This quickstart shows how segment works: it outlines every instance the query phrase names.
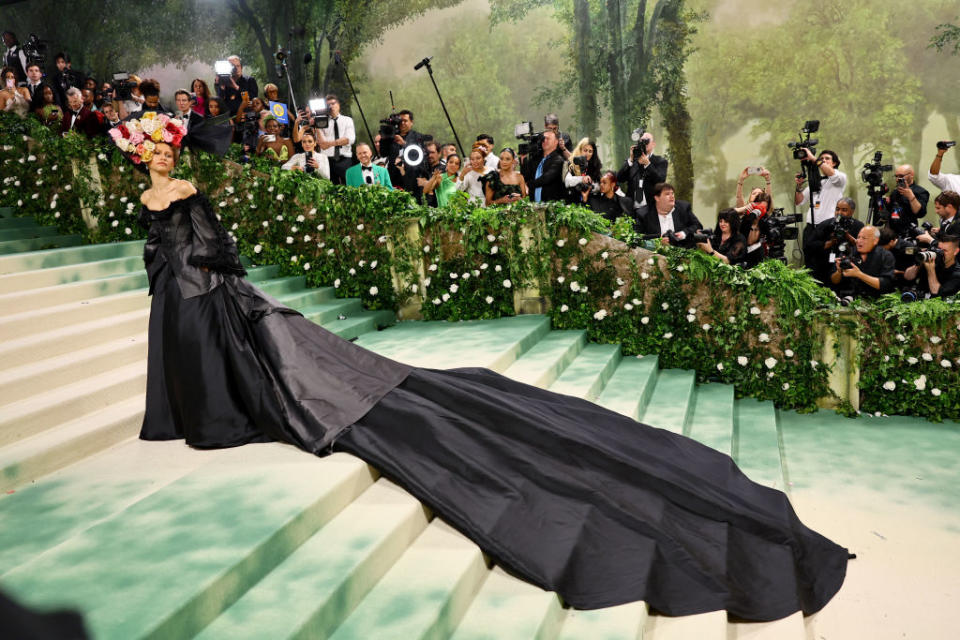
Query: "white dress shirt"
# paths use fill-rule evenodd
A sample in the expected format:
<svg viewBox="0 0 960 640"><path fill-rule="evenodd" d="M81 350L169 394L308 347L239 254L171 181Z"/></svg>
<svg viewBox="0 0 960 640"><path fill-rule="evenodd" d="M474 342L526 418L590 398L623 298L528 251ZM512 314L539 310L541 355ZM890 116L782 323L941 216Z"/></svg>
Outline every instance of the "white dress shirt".
<svg viewBox="0 0 960 640"><path fill-rule="evenodd" d="M477 202L481 205L485 205L485 191L483 183L480 180L481 176L490 173L490 169L485 166L482 174L472 169L465 175L462 181L457 186L458 190L466 191L470 197L471 201Z"/></svg>
<svg viewBox="0 0 960 640"><path fill-rule="evenodd" d="M485 160L485 166L492 170L499 170L499 157L491 152L486 155Z"/></svg>
<svg viewBox="0 0 960 640"><path fill-rule="evenodd" d="M328 158L318 151L313 151L313 156L316 160L318 164L317 173L326 179L330 180L330 171ZM306 153L296 153L287 162L283 164L281 168L285 170L290 170L296 167L306 169Z"/></svg>
<svg viewBox="0 0 960 640"><path fill-rule="evenodd" d="M352 147L356 140L356 134L353 119L342 114L335 119L331 117L326 128L319 129L325 140L332 141L338 138L348 138L348 144L339 146L341 157L353 157ZM329 158L335 157L335 147L332 146L318 151ZM339 136L334 136L334 126L335 120L338 127Z"/></svg>
<svg viewBox="0 0 960 640"><path fill-rule="evenodd" d="M847 182L847 175L835 169L834 174L828 178L824 176L821 185L821 190L818 194L814 194L814 218L813 223L817 224L828 219L834 218L837 203L842 198ZM803 191L803 198L798 205L798 210L803 212L805 219L809 216L809 205L810 191L808 186Z"/></svg>
<svg viewBox="0 0 960 640"><path fill-rule="evenodd" d="M939 174L928 174L928 178L931 183L942 191L952 191L960 193L960 175L954 174L941 173Z"/></svg>
<svg viewBox="0 0 960 640"><path fill-rule="evenodd" d="M665 235L669 232L675 232L673 217L673 213L675 209L671 209L668 213L664 214L657 212L661 231L661 236Z"/></svg>

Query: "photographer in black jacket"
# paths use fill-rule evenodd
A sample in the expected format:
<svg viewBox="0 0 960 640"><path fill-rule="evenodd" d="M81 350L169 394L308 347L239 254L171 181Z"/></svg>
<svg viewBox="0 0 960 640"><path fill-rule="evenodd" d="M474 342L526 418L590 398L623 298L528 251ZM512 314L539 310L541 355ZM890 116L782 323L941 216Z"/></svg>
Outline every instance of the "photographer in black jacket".
<svg viewBox="0 0 960 640"><path fill-rule="evenodd" d="M917 225L918 219L925 217L930 194L927 190L915 184L914 179L915 174L911 165L901 165L895 169L896 187L885 201L890 211L890 224L899 231Z"/></svg>
<svg viewBox="0 0 960 640"><path fill-rule="evenodd" d="M873 226L865 226L860 231L856 240L856 253L851 257L837 257L835 270L831 277L831 282L835 285L843 285L838 287L841 300L848 302L850 297L877 297L893 290L895 258L885 249L879 247L880 230Z"/></svg>
<svg viewBox="0 0 960 640"><path fill-rule="evenodd" d="M600 178L599 182L600 194L594 194L588 189L580 192L582 201L590 209L612 222L618 218L625 216L635 220L635 210L631 199L617 194L617 186L616 173L607 170Z"/></svg>
<svg viewBox="0 0 960 640"><path fill-rule="evenodd" d="M231 76L218 76L216 83L217 95L221 100L232 116L236 115L244 98L243 93L247 94L247 102L258 96L258 86L256 80L249 76L244 76L241 60L237 55L231 55L227 59L233 66Z"/></svg>
<svg viewBox="0 0 960 640"><path fill-rule="evenodd" d="M631 147L630 154L617 175L618 180L627 196L633 199L636 208L643 206L653 207L653 192L656 185L666 181L668 168L668 161L663 157L653 154L655 143L653 136L650 132L644 132L641 137L639 142Z"/></svg>
<svg viewBox="0 0 960 640"><path fill-rule="evenodd" d="M904 277L907 282L918 282L918 290L926 292L931 296L938 296L943 298L953 296L960 292L960 264L957 263L958 247L960 247L960 236L952 235L944 235L940 237L936 250L925 251L919 254L924 260L922 265L914 265L906 269Z"/></svg>
<svg viewBox="0 0 960 640"><path fill-rule="evenodd" d="M524 177L529 189L531 200L535 202L560 201L564 200L566 196L566 190L563 180L564 155L559 148L558 135L551 129L547 129L542 136L542 156L536 165L527 165L527 172Z"/></svg>
<svg viewBox="0 0 960 640"><path fill-rule="evenodd" d="M835 217L828 219L811 228L804 236L804 250L805 266L810 270L813 277L826 285L830 282L836 258L852 253L857 243L857 238L864 224L855 218L856 203L853 199L845 197L837 201Z"/></svg>

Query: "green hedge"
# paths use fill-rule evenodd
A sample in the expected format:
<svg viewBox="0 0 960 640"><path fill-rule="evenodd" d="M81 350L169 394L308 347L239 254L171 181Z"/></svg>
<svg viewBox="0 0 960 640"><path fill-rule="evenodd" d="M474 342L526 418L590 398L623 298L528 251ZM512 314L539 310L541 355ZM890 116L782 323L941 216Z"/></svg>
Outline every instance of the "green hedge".
<svg viewBox="0 0 960 640"><path fill-rule="evenodd" d="M612 226L586 209L561 205L535 206L522 202L503 207L479 208L458 196L444 209L420 208L407 194L378 187L347 188L259 162L240 166L206 154L186 152L176 173L207 193L243 253L260 264L279 264L284 275L304 275L312 286L335 286L340 297L360 297L368 308L398 309L418 304L423 319L452 321L513 315L518 292L545 296L554 328L587 330L590 341L622 344L624 354L659 354L661 366L696 370L698 379L735 383L738 395L771 400L784 409L815 410L818 399L829 395L829 367L821 362L826 327L858 337L863 411L924 416L934 420L960 419L960 308L939 300L905 306L893 297L841 311L831 295L804 273L771 261L749 271L729 267L701 253L661 246L655 254L629 247L601 233L630 240L630 225L622 221ZM0 113L0 203L98 243L144 238L146 231L138 226L139 196L149 179L132 168L106 139L93 143L79 136L56 137L31 120ZM97 215L97 225L89 230L80 215L82 201ZM102 184L96 190L89 162L95 162Z"/></svg>

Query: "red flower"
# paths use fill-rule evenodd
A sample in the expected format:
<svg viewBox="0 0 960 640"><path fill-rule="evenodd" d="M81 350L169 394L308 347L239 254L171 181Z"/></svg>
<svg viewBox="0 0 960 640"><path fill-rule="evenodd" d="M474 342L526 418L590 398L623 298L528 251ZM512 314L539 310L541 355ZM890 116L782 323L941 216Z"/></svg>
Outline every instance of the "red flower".
<svg viewBox="0 0 960 640"><path fill-rule="evenodd" d="M183 135L179 133L175 133L173 137L171 143L174 146L178 148L180 147L183 136Z"/></svg>
<svg viewBox="0 0 960 640"><path fill-rule="evenodd" d="M125 124L119 124L118 129L121 134L124 138L129 138L130 136L130 132L126 126Z"/></svg>
<svg viewBox="0 0 960 640"><path fill-rule="evenodd" d="M141 159L139 155L133 154L131 156L131 160L136 164L141 164Z"/></svg>
<svg viewBox="0 0 960 640"><path fill-rule="evenodd" d="M166 130L175 135L180 132L180 128L175 124L171 121L166 124L165 127Z"/></svg>

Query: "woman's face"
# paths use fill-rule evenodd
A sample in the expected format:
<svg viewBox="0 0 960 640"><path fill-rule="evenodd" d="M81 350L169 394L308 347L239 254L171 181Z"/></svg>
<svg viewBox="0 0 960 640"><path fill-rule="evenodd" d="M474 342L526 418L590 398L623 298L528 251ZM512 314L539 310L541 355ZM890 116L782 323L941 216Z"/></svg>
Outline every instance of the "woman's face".
<svg viewBox="0 0 960 640"><path fill-rule="evenodd" d="M202 82L198 79L193 82L192 87L192 92L198 95L203 95L203 89Z"/></svg>
<svg viewBox="0 0 960 640"><path fill-rule="evenodd" d="M220 105L218 101L212 100L208 105L208 111L211 116L218 116L221 112Z"/></svg>
<svg viewBox="0 0 960 640"><path fill-rule="evenodd" d="M265 130L267 134L272 135L277 135L280 129L279 124L275 119L272 119L267 121L265 125Z"/></svg>
<svg viewBox="0 0 960 640"><path fill-rule="evenodd" d="M582 151L583 155L589 164L595 154L595 150L593 146L589 144L583 146Z"/></svg>
<svg viewBox="0 0 960 640"><path fill-rule="evenodd" d="M12 71L8 71L3 74L2 81L2 86L1 88L5 88L7 85L8 79L16 79L15 75Z"/></svg>
<svg viewBox="0 0 960 640"><path fill-rule="evenodd" d="M252 109L258 112L264 109L263 103L259 97L257 97L252 100L251 105Z"/></svg>
<svg viewBox="0 0 960 640"><path fill-rule="evenodd" d="M510 152L505 150L500 154L499 158L500 166L501 170L507 171L513 168L514 161L514 157Z"/></svg>
<svg viewBox="0 0 960 640"><path fill-rule="evenodd" d="M718 220L718 225L720 229L723 234L728 234L730 231L730 223L725 219Z"/></svg>
<svg viewBox="0 0 960 640"><path fill-rule="evenodd" d="M484 157L480 151L475 150L471 152L470 157L471 168L475 171L480 172L483 166L484 162Z"/></svg>
<svg viewBox="0 0 960 640"><path fill-rule="evenodd" d="M52 88L48 87L44 87L43 92L43 100L45 104L50 104L54 103L54 96Z"/></svg>
<svg viewBox="0 0 960 640"><path fill-rule="evenodd" d="M175 156L172 147L165 143L158 143L155 148L153 156L148 166L151 170L164 174L169 173L173 168Z"/></svg>
<svg viewBox="0 0 960 640"><path fill-rule="evenodd" d="M91 92L95 92L96 90L96 85L95 80L91 78L87 78L85 82L85 87L83 88L90 90Z"/></svg>
<svg viewBox="0 0 960 640"><path fill-rule="evenodd" d="M316 141L312 135L306 134L308 135L304 135L301 141L303 148L305 152L311 152L315 149L316 145Z"/></svg>
<svg viewBox="0 0 960 640"><path fill-rule="evenodd" d="M274 101L278 101L278 90L273 88L265 90L265 95L268 100Z"/></svg>
<svg viewBox="0 0 960 640"><path fill-rule="evenodd" d="M456 175L459 171L461 167L461 161L459 157L454 155L449 157L447 161L447 173L451 175Z"/></svg>

